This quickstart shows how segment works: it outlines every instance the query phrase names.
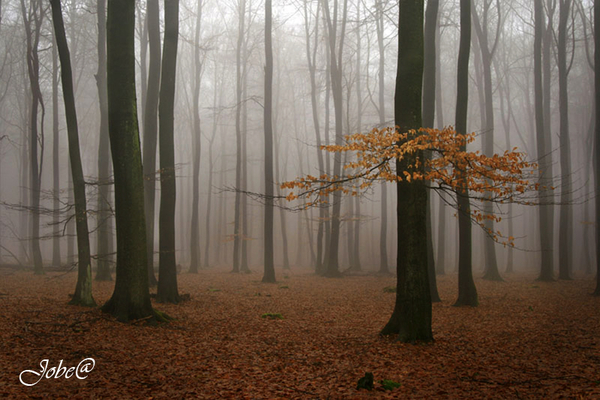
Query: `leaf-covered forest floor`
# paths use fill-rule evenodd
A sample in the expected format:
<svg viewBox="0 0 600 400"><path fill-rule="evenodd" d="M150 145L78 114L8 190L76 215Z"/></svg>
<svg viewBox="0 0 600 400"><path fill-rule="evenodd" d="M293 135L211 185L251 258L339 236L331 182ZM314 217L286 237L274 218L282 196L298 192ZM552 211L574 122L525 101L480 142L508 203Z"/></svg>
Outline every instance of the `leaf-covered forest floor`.
<svg viewBox="0 0 600 400"><path fill-rule="evenodd" d="M306 271L277 271L278 284L260 284L261 274L235 275L223 270L202 271L196 275L185 273L179 275L180 292L192 298L178 305L155 304L156 308L178 319L158 327L119 323L97 310L66 305L75 286L76 273L50 273L38 277L29 272L0 269L0 397L20 398L328 398L542 398L565 397L600 398L600 298L590 296L594 286L592 279L548 283L536 282L533 276L509 275L503 283L476 280L481 303L478 308L453 308L458 280L454 274L438 278L442 302L433 305L433 329L436 343L412 345L377 336L391 314L396 294L383 292L385 287L396 285L394 276L351 276L338 279L319 278ZM40 370L40 360L49 359L49 367L62 365L70 368L89 356L97 363L86 379L45 379L28 388L18 382L22 370ZM100 305L112 295L113 282L94 282L94 297ZM357 381L367 372L375 374L374 391L356 390ZM399 388L385 392L380 382L385 378L402 384ZM265 313L281 314L283 319L262 318Z"/></svg>

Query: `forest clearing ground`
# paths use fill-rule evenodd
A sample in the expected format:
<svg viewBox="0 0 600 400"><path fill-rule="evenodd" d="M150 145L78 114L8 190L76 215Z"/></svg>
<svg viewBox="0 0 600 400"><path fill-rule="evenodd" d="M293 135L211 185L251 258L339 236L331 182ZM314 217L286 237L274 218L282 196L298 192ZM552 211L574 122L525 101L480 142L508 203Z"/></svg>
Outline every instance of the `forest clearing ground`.
<svg viewBox="0 0 600 400"><path fill-rule="evenodd" d="M454 308L457 280L455 274L437 277L442 303L433 304L434 344L405 345L377 335L391 314L395 295L382 289L395 285L395 276L349 276L339 279L318 278L306 270L276 271L278 284L260 284L262 273L232 274L225 269L205 270L196 275L183 272L178 277L181 293L192 297L179 305L154 304L157 308L178 320L158 327L119 323L97 310L67 305L68 296L75 288L76 273L50 273L38 277L29 272L0 268L0 398L260 398L485 398L541 398L566 397L600 398L600 298L590 296L595 285L591 278L547 283L534 281L534 276L508 275L502 283L476 280L481 303L478 308ZM89 356L97 363L86 379L42 379L36 386L25 387L18 381L21 370L40 370L40 360L49 359L49 368L63 360L63 366L74 366ZM111 295L114 282L93 282L95 302L102 305ZM373 372L376 382L374 391L356 390L357 381L367 372ZM387 378L403 385L392 391L384 391L379 381ZM284 319L261 318L264 313L280 313Z"/></svg>

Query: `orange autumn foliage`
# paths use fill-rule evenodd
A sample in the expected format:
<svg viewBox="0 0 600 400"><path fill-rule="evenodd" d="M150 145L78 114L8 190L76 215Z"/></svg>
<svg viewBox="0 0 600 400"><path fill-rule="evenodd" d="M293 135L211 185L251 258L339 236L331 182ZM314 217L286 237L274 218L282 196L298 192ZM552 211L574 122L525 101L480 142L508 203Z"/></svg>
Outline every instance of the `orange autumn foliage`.
<svg viewBox="0 0 600 400"><path fill-rule="evenodd" d="M325 203L328 195L335 191L356 196L375 182L427 182L431 189L445 191L458 192L466 185L471 199L501 203L515 202L529 204L518 197L528 192L539 189L539 185L529 181L537 165L526 160L526 154L518 151L516 147L501 154L495 154L490 157L475 151L463 151L467 144L475 141L475 134L458 134L451 126L441 130L426 128L400 133L398 129L389 127L382 129L375 128L369 133L359 133L347 136L345 144L340 146L332 145L321 147L325 150L336 153L352 152L355 156L354 161L349 162L343 167L346 172L342 177L323 175L317 177L309 175L281 184L281 188L292 190L285 198L289 201L301 198L307 199L305 207ZM475 207L471 212L471 218L482 227L484 219L492 219L498 222L502 219L496 214L485 215ZM399 171L395 170L396 160L403 161L404 170ZM500 232L488 232L497 242L501 236ZM514 238L508 237L504 244L513 245ZM423 159L414 154L421 151L425 151L417 154L429 154Z"/></svg>

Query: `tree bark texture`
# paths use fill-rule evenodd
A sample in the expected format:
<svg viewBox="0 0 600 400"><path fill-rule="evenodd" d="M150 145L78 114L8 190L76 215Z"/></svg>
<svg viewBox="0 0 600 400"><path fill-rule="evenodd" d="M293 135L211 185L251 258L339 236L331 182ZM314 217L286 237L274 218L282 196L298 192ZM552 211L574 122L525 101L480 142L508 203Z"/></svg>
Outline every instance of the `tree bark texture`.
<svg viewBox="0 0 600 400"><path fill-rule="evenodd" d="M400 342L429 342L434 340L431 328L432 307L428 275L426 232L427 189L419 183L403 181L397 183L398 256L397 261L397 291L394 312L381 334L397 334ZM422 123L422 85L424 56L423 44L424 0L399 0L398 53L395 100L395 123L400 132L406 132L411 129L418 129ZM424 160L424 151L418 151L396 162L397 171L404 171L408 165L414 165L416 159ZM420 162L420 172L424 174L424 163Z"/></svg>
<svg viewBox="0 0 600 400"><path fill-rule="evenodd" d="M478 301L477 291L474 283L472 271L472 228L470 214L470 205L467 178L464 174L459 178L463 181L462 190L457 191L459 230L459 293L455 306L478 306ZM457 70L457 79L456 130L457 134L467 134L467 128L469 63L471 36L471 0L460 0L460 35L459 54ZM466 143L462 146L461 151L466 151Z"/></svg>
<svg viewBox="0 0 600 400"><path fill-rule="evenodd" d="M70 304L92 307L96 306L92 293L92 278L89 235L87 217L87 207L84 176L80 152L78 126L73 85L73 81L69 50L64 27L60 0L50 0L55 37L61 65L61 77L67 125L69 155L74 186L75 210L75 217L77 236L78 260L78 277L75 292Z"/></svg>
<svg viewBox="0 0 600 400"><path fill-rule="evenodd" d="M162 302L176 303L180 301L177 285L177 275L175 229L176 188L174 132L174 112L176 77L176 65L178 45L179 23L179 0L165 0L164 5L165 27L161 73L159 112L159 146L160 168L160 184L159 235L159 278L157 290L157 299Z"/></svg>
<svg viewBox="0 0 600 400"><path fill-rule="evenodd" d="M145 318L154 318L148 287L148 267L146 241L146 230L144 212L144 187L136 103L134 38L135 16L135 0L108 0L107 31L107 85L110 144L113 164L115 187L115 210L117 241L117 256L116 277L114 293L101 309L123 322Z"/></svg>
<svg viewBox="0 0 600 400"><path fill-rule="evenodd" d="M154 271L154 245L156 182L156 159L158 131L158 112L161 66L160 28L158 0L148 0L146 17L148 33L149 53L148 80L144 107L143 146L144 197L146 225L148 272L148 281L150 286L157 286L157 281Z"/></svg>

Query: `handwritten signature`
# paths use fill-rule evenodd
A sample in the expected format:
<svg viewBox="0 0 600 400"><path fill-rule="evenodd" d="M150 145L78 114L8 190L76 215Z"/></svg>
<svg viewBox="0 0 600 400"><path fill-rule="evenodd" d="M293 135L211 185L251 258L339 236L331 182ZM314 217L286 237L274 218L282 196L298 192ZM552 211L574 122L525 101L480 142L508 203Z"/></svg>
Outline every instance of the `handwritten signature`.
<svg viewBox="0 0 600 400"><path fill-rule="evenodd" d="M49 359L43 359L40 363L40 370L25 370L20 373L19 379L22 384L28 386L33 386L40 382L44 378L48 379L53 378L55 379L63 377L67 379L71 378L73 375L78 379L86 379L88 375L95 367L95 360L92 358L85 358L75 367L69 367L63 366L63 360L60 361L57 367L48 368L49 364Z"/></svg>

